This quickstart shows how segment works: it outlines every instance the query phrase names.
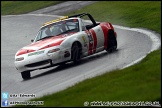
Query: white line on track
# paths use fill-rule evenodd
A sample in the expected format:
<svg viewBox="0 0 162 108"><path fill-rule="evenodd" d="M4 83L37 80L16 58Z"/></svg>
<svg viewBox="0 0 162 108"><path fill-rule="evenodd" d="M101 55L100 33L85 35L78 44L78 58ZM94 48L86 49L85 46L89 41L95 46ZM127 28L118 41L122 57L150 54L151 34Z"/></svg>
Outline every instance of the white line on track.
<svg viewBox="0 0 162 108"><path fill-rule="evenodd" d="M161 42L158 36L151 32L147 30L135 28L123 27L124 26L113 25L115 28L119 28L120 29L134 31L142 33L146 35L151 39L152 43L152 46L151 50L146 54L150 54L148 53L155 51L153 50L157 50L161 45ZM146 56L147 55L143 56L138 59L123 67L120 69L123 69L127 67L131 66L139 62L146 57Z"/></svg>

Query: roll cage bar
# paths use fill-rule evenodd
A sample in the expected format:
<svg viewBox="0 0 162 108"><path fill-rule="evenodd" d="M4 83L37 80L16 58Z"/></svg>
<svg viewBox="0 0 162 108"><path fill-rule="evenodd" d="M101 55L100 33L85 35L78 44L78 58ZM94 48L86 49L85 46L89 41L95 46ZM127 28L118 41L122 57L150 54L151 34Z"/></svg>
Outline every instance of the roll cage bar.
<svg viewBox="0 0 162 108"><path fill-rule="evenodd" d="M87 15L92 22L92 24L90 25L86 25L86 27L88 30L92 28L93 27L97 26L99 23L96 23L96 22L92 16L88 13L81 13L83 14L78 14L70 16L65 16L62 18L57 19L49 21L43 24L41 28L46 26L47 25L52 24L52 23L66 19L76 17L80 17L80 18Z"/></svg>
<svg viewBox="0 0 162 108"><path fill-rule="evenodd" d="M88 13L81 13L83 14L78 14L70 16L68 16L68 18L77 17L82 17L86 15L87 15L92 22L93 24L93 26L97 26L97 24L93 17Z"/></svg>

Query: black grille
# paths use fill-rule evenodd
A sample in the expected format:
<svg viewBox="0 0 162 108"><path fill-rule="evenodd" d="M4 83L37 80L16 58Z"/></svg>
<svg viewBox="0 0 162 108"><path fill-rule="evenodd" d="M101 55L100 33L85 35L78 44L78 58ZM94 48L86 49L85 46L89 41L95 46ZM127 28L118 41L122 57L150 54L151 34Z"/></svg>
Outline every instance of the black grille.
<svg viewBox="0 0 162 108"><path fill-rule="evenodd" d="M42 61L30 64L24 66L29 67L34 67L44 65L52 62L50 61L52 60L46 60Z"/></svg>

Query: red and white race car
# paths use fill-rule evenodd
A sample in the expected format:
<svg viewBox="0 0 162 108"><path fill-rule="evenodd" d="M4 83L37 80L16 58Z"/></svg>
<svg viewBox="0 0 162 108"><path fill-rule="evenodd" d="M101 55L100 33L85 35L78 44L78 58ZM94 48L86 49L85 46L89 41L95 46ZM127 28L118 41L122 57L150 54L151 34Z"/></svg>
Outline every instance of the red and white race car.
<svg viewBox="0 0 162 108"><path fill-rule="evenodd" d="M85 57L104 50L111 52L117 48L117 35L113 28L112 24L107 22L97 23L91 15L87 13L83 13L81 14L74 15L68 17L68 16L47 22L39 30L37 35L31 44L22 48L16 53L15 58L15 66L17 70L22 73L21 74L23 79L27 79L30 78L30 72L37 69L42 69L68 62L69 61L73 61L76 63L80 62L81 58ZM87 23L81 18L83 17L87 17L90 19L91 23Z"/></svg>

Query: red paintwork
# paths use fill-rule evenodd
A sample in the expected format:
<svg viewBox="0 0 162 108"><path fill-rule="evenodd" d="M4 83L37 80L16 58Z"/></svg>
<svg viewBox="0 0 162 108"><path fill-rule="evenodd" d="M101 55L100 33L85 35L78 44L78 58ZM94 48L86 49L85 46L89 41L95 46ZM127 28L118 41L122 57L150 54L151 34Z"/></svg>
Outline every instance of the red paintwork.
<svg viewBox="0 0 162 108"><path fill-rule="evenodd" d="M40 50L45 49L51 47L60 45L64 39L60 39L62 40L58 40L56 43L56 41L53 43L43 47L38 50Z"/></svg>
<svg viewBox="0 0 162 108"><path fill-rule="evenodd" d="M104 33L104 49L108 48L107 47L107 43L108 35L108 30L112 29L113 30L114 30L113 26L109 23L103 22L104 23L100 23L100 25Z"/></svg>
<svg viewBox="0 0 162 108"><path fill-rule="evenodd" d="M33 50L29 47L40 47L39 51L40 50L45 49L51 47L60 45L66 38L68 36L74 34L74 32L72 33L70 33L65 36L64 34L59 36L49 38L41 40L27 46L25 46L30 48L28 49L21 49L17 52L16 56L23 55L21 54L25 54L36 51L34 50ZM46 46L43 45L47 44L46 45ZM52 42L54 43L51 43ZM48 44L49 43L51 44ZM41 47L42 46L44 47Z"/></svg>
<svg viewBox="0 0 162 108"><path fill-rule="evenodd" d="M93 47L93 43L88 42L90 43L89 44L88 55L90 55L94 52L92 52ZM84 31L88 34L90 34L90 32L88 30Z"/></svg>
<svg viewBox="0 0 162 108"><path fill-rule="evenodd" d="M29 50L25 49L20 49L17 54L16 56L17 56L28 53L33 52L36 50L28 49Z"/></svg>
<svg viewBox="0 0 162 108"><path fill-rule="evenodd" d="M57 42L59 46L60 41L64 40L64 38L61 34L61 36L58 36L45 39L38 41L35 43L29 45L26 47L39 47L45 44L51 43L52 41L57 44Z"/></svg>
<svg viewBox="0 0 162 108"><path fill-rule="evenodd" d="M90 29L90 31L94 40L94 45L92 54L94 54L96 52L97 42L97 37L95 31L92 29Z"/></svg>

